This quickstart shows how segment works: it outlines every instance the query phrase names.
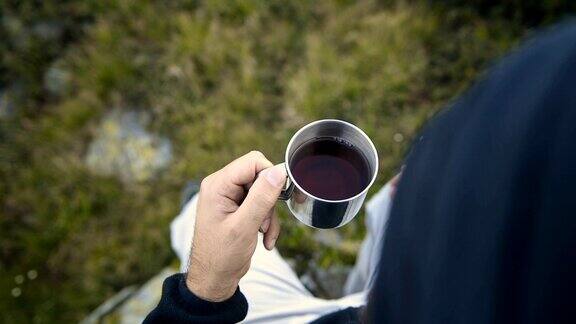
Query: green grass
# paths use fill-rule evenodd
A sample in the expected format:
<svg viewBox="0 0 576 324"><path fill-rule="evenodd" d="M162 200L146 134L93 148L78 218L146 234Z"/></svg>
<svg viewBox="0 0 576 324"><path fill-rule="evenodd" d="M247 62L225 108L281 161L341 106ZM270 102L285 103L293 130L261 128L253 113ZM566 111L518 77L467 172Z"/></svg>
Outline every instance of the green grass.
<svg viewBox="0 0 576 324"><path fill-rule="evenodd" d="M288 139L300 126L319 118L341 118L357 124L373 138L381 156L380 173L372 193L387 181L398 169L415 133L435 112L468 87L493 59L512 47L525 30L521 22L483 14L462 6L438 8L416 1L397 1L383 6L371 1L189 1L87 1L1 3L4 10L2 36L9 40L0 47L2 58L0 86L18 86L17 114L0 122L0 322L74 322L126 285L143 282L175 259L169 247L168 224L178 212L180 189L187 179L199 179L252 149L263 151L272 161L281 162ZM172 139L175 157L170 167L153 180L129 186L117 180L91 174L83 162L86 149L102 116L113 109L142 110L152 115L151 130ZM311 238L313 231L299 224L282 208L283 229L279 246L282 253L298 260L300 269L311 260L320 266L351 264L364 231L361 218L341 230L347 242L343 248L321 248ZM60 95L48 94L42 85L43 74L54 61L71 74L70 86ZM58 41L44 40L27 31L35 22L62 21L64 34ZM31 270L39 272L37 278L17 285L14 278ZM13 298L10 291L18 286L22 295Z"/></svg>

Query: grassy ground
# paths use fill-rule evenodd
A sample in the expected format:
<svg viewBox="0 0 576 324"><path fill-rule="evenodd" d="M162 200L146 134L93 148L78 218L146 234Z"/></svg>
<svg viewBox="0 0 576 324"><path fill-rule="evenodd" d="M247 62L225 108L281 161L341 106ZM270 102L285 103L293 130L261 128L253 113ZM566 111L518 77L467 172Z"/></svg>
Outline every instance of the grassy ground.
<svg viewBox="0 0 576 324"><path fill-rule="evenodd" d="M494 59L513 46L531 24L549 21L555 10L536 22L490 9L477 10L455 3L441 7L418 1L399 1L381 4L371 1L181 1L25 1L0 3L3 9L0 52L2 56L0 88L9 89L16 113L0 122L0 322L73 322L125 285L141 282L175 260L168 243L168 223L178 213L180 189L187 179L199 179L253 148L264 152L271 160L281 162L287 140L296 129L309 121L326 117L346 119L363 128L375 142L381 157L381 171L374 191L395 173L415 133L428 118L462 91ZM151 181L126 186L114 178L90 174L84 163L85 151L101 118L112 109L145 111L153 116L150 129L172 140L175 155L171 166ZM342 229L345 241L341 248L319 248L311 237L313 232L299 224L282 208L283 230L279 244L281 252L305 263L311 260L320 267L352 263L363 232L361 219ZM66 86L57 93L49 92L43 83L47 68L55 65L68 74ZM38 22L58 22L61 33L52 36L33 32Z"/></svg>

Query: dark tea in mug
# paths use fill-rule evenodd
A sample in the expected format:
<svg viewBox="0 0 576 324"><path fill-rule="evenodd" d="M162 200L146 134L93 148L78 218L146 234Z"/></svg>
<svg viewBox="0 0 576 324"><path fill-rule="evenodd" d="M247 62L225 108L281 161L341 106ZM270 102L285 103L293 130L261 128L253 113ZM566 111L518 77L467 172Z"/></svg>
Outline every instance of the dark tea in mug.
<svg viewBox="0 0 576 324"><path fill-rule="evenodd" d="M330 137L312 139L300 146L293 155L289 164L295 181L307 192L319 198L330 200L341 200L350 198L362 192L369 184L371 177L371 171L368 162L360 150L345 140Z"/></svg>

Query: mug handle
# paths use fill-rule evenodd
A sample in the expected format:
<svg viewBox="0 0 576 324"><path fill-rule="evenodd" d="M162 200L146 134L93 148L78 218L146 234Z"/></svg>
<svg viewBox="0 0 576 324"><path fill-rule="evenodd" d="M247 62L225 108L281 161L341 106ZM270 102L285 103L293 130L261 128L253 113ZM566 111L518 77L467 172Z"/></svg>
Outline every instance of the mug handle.
<svg viewBox="0 0 576 324"><path fill-rule="evenodd" d="M287 176L285 187L280 194L278 198L278 200L285 201L289 200L291 197L293 193L294 189L294 184L291 180L290 177ZM285 166L287 169L286 163L283 163Z"/></svg>

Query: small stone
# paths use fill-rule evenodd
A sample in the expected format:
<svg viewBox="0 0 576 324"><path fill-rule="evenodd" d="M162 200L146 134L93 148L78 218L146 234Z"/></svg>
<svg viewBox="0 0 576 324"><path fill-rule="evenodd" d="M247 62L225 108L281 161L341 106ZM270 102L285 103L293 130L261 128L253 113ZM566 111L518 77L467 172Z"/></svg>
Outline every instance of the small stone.
<svg viewBox="0 0 576 324"><path fill-rule="evenodd" d="M32 280L36 279L38 275L37 271L33 269L33 270L28 271L27 274L28 279Z"/></svg>
<svg viewBox="0 0 576 324"><path fill-rule="evenodd" d="M348 276L352 268L348 266L332 266L326 269L320 268L315 269L313 277L317 285L319 290L328 298L338 298L342 297L343 293L343 288L345 285Z"/></svg>
<svg viewBox="0 0 576 324"><path fill-rule="evenodd" d="M67 93L70 87L72 77L71 73L60 66L60 64L56 63L49 67L45 74L43 83L46 90L51 94L57 96L61 96Z"/></svg>
<svg viewBox="0 0 576 324"><path fill-rule="evenodd" d="M25 279L23 275L16 275L14 279L15 283L19 285L23 283Z"/></svg>
<svg viewBox="0 0 576 324"><path fill-rule="evenodd" d="M404 136L400 133L395 133L393 136L393 140L398 143L402 142L404 140Z"/></svg>
<svg viewBox="0 0 576 324"><path fill-rule="evenodd" d="M15 298L19 297L20 296L22 292L21 288L16 287L11 290L11 295Z"/></svg>

